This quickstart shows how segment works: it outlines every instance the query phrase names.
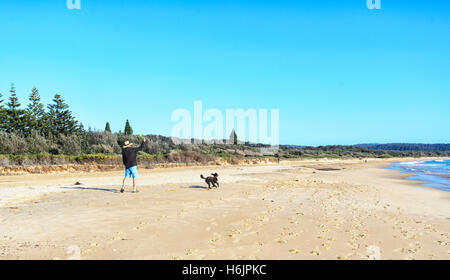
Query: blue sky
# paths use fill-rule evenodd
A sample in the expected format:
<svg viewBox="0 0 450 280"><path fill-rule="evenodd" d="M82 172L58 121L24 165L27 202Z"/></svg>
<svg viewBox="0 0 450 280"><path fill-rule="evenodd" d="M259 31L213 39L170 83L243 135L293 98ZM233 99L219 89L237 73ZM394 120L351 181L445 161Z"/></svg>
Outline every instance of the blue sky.
<svg viewBox="0 0 450 280"><path fill-rule="evenodd" d="M61 94L80 121L87 127L103 129L107 120L114 131L123 130L126 118L130 120L135 132L169 135L175 123L171 122L171 113L178 108L193 109L194 100L202 100L204 109L261 108L280 110L280 143L308 145L402 142L450 143L450 1L381 0L382 10L368 10L365 0L341 1L282 1L157 1L117 0L105 1L81 0L82 10L67 10L65 0L1 0L0 5L0 92L7 98L11 82L15 83L22 104L26 104L32 86L39 89L44 102L49 103L55 93Z"/></svg>

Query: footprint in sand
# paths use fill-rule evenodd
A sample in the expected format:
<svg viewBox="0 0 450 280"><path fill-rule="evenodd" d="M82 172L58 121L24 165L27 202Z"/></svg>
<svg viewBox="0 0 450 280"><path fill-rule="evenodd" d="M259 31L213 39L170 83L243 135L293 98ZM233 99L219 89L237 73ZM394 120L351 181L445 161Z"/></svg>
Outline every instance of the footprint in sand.
<svg viewBox="0 0 450 280"><path fill-rule="evenodd" d="M265 215L261 216L257 217L257 218L259 222L264 222L262 223L267 222L271 219L268 217L268 216Z"/></svg>
<svg viewBox="0 0 450 280"><path fill-rule="evenodd" d="M124 233L125 232L118 231L120 232L116 232L117 236L113 236L111 239L112 241L121 240L127 240L127 239L123 237Z"/></svg>
<svg viewBox="0 0 450 280"><path fill-rule="evenodd" d="M189 249L186 251L186 255L189 256L194 254L199 251L197 250L199 249Z"/></svg>
<svg viewBox="0 0 450 280"><path fill-rule="evenodd" d="M446 238L446 239L450 240L450 234L448 233L442 233L441 236Z"/></svg>
<svg viewBox="0 0 450 280"><path fill-rule="evenodd" d="M233 239L233 242L236 243L240 241L240 238L235 235L237 234L228 234L227 236L231 239Z"/></svg>
<svg viewBox="0 0 450 280"><path fill-rule="evenodd" d="M212 239L208 241L208 245L212 247L216 247L216 242L219 240L217 239Z"/></svg>
<svg viewBox="0 0 450 280"><path fill-rule="evenodd" d="M94 252L92 249L85 249L81 251L82 256L83 255L86 255L90 254Z"/></svg>

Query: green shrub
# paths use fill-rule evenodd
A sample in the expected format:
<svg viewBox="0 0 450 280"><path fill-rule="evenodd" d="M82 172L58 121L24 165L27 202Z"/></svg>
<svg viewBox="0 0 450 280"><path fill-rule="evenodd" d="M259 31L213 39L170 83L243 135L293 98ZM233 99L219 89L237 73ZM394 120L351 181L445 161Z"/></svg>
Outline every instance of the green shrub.
<svg viewBox="0 0 450 280"><path fill-rule="evenodd" d="M115 153L117 154L121 152L121 148L118 143L118 139L117 135L109 132L88 132L86 136L89 148L91 149L86 152L91 153Z"/></svg>
<svg viewBox="0 0 450 280"><path fill-rule="evenodd" d="M38 154L45 153L49 152L51 146L48 142L46 138L42 136L35 131L34 131L27 137L26 138L27 152L31 154Z"/></svg>
<svg viewBox="0 0 450 280"><path fill-rule="evenodd" d="M60 150L62 154L69 155L80 155L82 152L82 148L81 137L80 137L76 135L65 135L61 134L58 141L59 149Z"/></svg>
<svg viewBox="0 0 450 280"><path fill-rule="evenodd" d="M106 154L114 154L114 148L106 144L96 144L91 147L91 152L97 154L101 153Z"/></svg>
<svg viewBox="0 0 450 280"><path fill-rule="evenodd" d="M0 132L0 154L26 154L28 151L27 147L27 143L24 138L21 137L14 133L10 133Z"/></svg>

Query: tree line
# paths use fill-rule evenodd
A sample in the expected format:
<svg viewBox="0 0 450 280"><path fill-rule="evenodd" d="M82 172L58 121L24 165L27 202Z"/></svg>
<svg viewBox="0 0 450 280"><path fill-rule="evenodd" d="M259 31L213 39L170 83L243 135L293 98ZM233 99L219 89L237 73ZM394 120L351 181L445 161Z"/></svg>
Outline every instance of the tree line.
<svg viewBox="0 0 450 280"><path fill-rule="evenodd" d="M78 122L72 114L64 100L59 94L55 94L51 104L45 105L41 102L41 98L37 88L33 88L29 96L29 103L24 110L17 96L14 84L12 84L9 91L10 95L8 101L4 104L3 94L0 93L0 131L8 133L14 133L21 136L29 136L34 132L44 136L54 135L55 136L63 135L82 134L84 131L83 125Z"/></svg>
<svg viewBox="0 0 450 280"><path fill-rule="evenodd" d="M450 151L450 144L427 144L405 143L390 143L388 144L360 144L355 146L357 146L369 149L377 150L398 151Z"/></svg>
<svg viewBox="0 0 450 280"><path fill-rule="evenodd" d="M113 133L109 122L107 122L103 131L97 131L85 130L83 126L73 115L64 99L59 94L55 94L51 104L45 105L41 102L41 98L38 88L33 88L29 94L29 103L23 107L12 84L7 98L0 93L0 167L2 159L1 155L62 155L79 156L85 154L100 154L119 155L124 142L129 141L136 144L141 141L139 137L133 134L133 130L128 120L126 120L123 132ZM383 145L333 146L310 147L280 146L279 156L285 158L295 158L350 157L354 158L375 157L393 157L450 156L450 145L402 144L387 144ZM193 157L195 161L203 161L207 156L220 157L238 156L247 157L260 156L260 149L264 144L239 143L235 130L230 136L234 145L201 142L201 144L175 144L171 138L157 135L146 135L147 141L144 146L144 156L152 156L159 159L173 160L178 158L179 162ZM184 156L178 156L181 152Z"/></svg>
<svg viewBox="0 0 450 280"><path fill-rule="evenodd" d="M8 100L4 100L4 96L0 91L0 132L13 133L22 136L29 136L34 132L43 136L78 135L82 135L86 132L83 125L77 121L70 110L68 105L60 94L55 94L51 104L45 106L41 101L41 97L38 88L32 88L28 98L29 104L24 108L22 108L13 83L9 91L10 95ZM133 130L128 120L126 121L123 134L129 135L133 135ZM105 131L112 133L109 122L106 123Z"/></svg>
<svg viewBox="0 0 450 280"><path fill-rule="evenodd" d="M89 128L87 132L84 127L75 117L67 104L60 94L55 94L50 104L45 105L41 100L41 96L37 88L32 88L28 97L28 104L23 106L17 95L15 86L12 84L9 90L9 97L0 93L0 154L54 154L75 155L95 153L108 153L115 154L120 153L120 147L123 142L133 136L133 130L128 119L125 124L124 131L113 135L109 122L106 124L105 131L92 132Z"/></svg>

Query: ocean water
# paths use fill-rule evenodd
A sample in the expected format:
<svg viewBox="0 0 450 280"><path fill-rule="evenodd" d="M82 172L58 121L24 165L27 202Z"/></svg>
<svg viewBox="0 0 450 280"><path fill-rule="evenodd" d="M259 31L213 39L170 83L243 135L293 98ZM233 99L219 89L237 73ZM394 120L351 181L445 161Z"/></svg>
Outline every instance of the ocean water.
<svg viewBox="0 0 450 280"><path fill-rule="evenodd" d="M431 187L446 191L450 191L450 159L439 159L441 160L421 161L417 161L397 162L387 168L391 169L403 171L412 175L408 179L421 181L425 182L423 186Z"/></svg>

